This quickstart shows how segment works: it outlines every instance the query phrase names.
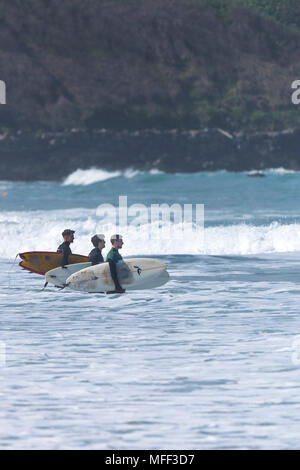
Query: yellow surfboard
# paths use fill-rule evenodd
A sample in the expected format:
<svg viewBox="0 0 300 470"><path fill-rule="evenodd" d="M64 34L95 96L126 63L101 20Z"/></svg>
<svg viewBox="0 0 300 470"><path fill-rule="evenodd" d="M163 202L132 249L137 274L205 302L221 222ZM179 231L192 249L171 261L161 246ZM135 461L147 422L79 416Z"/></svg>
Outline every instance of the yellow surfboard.
<svg viewBox="0 0 300 470"><path fill-rule="evenodd" d="M19 253L19 255L22 260L18 265L27 270L38 274L43 275L50 270L61 266L62 255L61 253L53 252L32 251L30 252ZM69 264L80 263L88 262L88 257L86 256L75 254L70 254L69 257Z"/></svg>

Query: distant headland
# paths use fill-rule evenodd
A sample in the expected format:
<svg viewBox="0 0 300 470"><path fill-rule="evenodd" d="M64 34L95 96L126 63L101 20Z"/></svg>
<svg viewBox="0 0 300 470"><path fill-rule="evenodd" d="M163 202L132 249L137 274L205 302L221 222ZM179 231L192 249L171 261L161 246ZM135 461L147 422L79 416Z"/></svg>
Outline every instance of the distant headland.
<svg viewBox="0 0 300 470"><path fill-rule="evenodd" d="M56 0L49 2L11 0L0 13L1 29L0 63L1 79L6 85L6 104L0 106L0 179L61 179L75 169L96 166L109 169L129 167L142 168L157 168L167 171L199 171L225 168L234 171L280 166L299 170L300 126L300 106L292 103L292 83L300 79L300 13L298 0L212 0L116 0L102 1L94 0L63 2Z"/></svg>

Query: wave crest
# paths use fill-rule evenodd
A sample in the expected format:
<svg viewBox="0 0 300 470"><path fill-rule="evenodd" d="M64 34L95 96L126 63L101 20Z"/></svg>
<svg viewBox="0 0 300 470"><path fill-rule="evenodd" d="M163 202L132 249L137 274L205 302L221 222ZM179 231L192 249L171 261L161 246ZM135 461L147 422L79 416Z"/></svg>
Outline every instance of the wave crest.
<svg viewBox="0 0 300 470"><path fill-rule="evenodd" d="M122 176L128 179L130 179L140 174L149 173L150 175L163 174L163 172L159 170L155 169L150 170L149 172L145 172L129 168L124 171L109 171L97 168L91 168L86 170L78 169L69 175L63 182L63 186L77 185L81 185L85 186L104 181L114 178Z"/></svg>
<svg viewBox="0 0 300 470"><path fill-rule="evenodd" d="M300 224L282 224L275 222L269 225L261 226L249 225L245 224L222 226L206 227L204 231L204 243L201 243L201 237L188 226L184 226L184 233L181 232L182 225L174 226L173 236L162 238L158 227L153 227L146 224L139 228L129 225L125 238L123 256L142 255L191 254L218 255L246 255L263 253L288 252L300 251ZM75 241L71 248L74 253L88 254L92 247L90 240L95 233L105 233L108 240L111 234L117 229L112 225L103 230L100 217L97 217L95 209L71 209L69 210L18 212L2 212L0 216L0 235L2 242L0 248L0 258L13 258L17 252L36 250L54 251L61 242L61 233L64 228L69 227L75 230ZM110 245L109 240L106 247L108 251Z"/></svg>

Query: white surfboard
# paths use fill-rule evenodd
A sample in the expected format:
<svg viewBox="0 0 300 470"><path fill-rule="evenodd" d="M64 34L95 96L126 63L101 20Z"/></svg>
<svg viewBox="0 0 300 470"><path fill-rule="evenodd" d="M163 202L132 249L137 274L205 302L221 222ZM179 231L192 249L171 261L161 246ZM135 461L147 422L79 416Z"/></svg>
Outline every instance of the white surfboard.
<svg viewBox="0 0 300 470"><path fill-rule="evenodd" d="M67 278L73 274L74 273L83 269L91 266L91 262L86 262L88 263L78 263L67 265L63 268L61 267L53 269L49 271L45 274L45 278L46 282L53 284L58 287L64 287L66 283Z"/></svg>
<svg viewBox="0 0 300 470"><path fill-rule="evenodd" d="M148 279L143 283L137 285L134 290L138 290L151 289L158 287L159 287L165 284L169 281L170 277L167 271L163 270L160 274L155 275L152 279Z"/></svg>
<svg viewBox="0 0 300 470"><path fill-rule="evenodd" d="M146 289L160 286L164 284L169 280L169 276L166 270L166 264L158 260L150 258L127 258L122 262L117 264L117 272L119 281L122 287L127 290L135 290ZM115 286L110 273L109 263L108 262L97 265L88 267L72 274L66 281L67 286L72 289L91 293L102 292L106 292L115 290Z"/></svg>

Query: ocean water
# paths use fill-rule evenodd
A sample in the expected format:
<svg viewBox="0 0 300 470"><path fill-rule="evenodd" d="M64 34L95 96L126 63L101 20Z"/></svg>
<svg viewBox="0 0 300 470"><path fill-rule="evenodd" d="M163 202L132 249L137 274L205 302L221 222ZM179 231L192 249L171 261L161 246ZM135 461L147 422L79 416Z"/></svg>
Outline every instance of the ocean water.
<svg viewBox="0 0 300 470"><path fill-rule="evenodd" d="M266 171L266 178L249 178L246 173L210 172L198 174L166 174L157 171L147 172L128 171L109 173L95 168L87 171L77 170L62 183L0 182L0 208L0 323L0 449L275 449L295 449L299 447L300 405L300 173L279 169ZM56 251L64 228L76 229L72 252L86 254L91 250L90 237L104 229L108 239L114 229L113 225L103 226L98 207L107 203L117 207L120 194L128 197L128 204L169 204L204 204L204 231L174 223L170 237L162 238L159 226L152 226L149 239L150 219L139 227L129 227L122 252L123 256L150 256L166 261L171 278L169 283L157 289L131 292L115 297L64 290L60 291L51 286L42 291L43 277L21 270L15 258L18 252L36 250Z"/></svg>

